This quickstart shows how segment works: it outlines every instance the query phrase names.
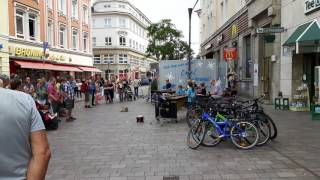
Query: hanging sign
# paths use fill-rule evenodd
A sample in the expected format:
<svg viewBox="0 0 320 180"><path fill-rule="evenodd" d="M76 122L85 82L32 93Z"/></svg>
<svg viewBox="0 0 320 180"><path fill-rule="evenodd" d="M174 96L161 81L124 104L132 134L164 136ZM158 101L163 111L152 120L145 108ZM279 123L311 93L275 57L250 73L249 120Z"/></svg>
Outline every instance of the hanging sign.
<svg viewBox="0 0 320 180"><path fill-rule="evenodd" d="M307 14L316 10L319 10L320 8L320 0L305 0L305 14Z"/></svg>
<svg viewBox="0 0 320 180"><path fill-rule="evenodd" d="M225 48L224 51L224 60L236 60L237 58L237 49L235 48Z"/></svg>

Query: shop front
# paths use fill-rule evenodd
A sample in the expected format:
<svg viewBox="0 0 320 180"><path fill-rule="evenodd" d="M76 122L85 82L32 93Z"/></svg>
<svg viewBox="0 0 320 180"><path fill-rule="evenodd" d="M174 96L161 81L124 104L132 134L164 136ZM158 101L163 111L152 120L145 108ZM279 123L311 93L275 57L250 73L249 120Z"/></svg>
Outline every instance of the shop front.
<svg viewBox="0 0 320 180"><path fill-rule="evenodd" d="M311 104L320 105L320 64L320 26L318 21L315 19L298 26L295 30L283 44L284 48L284 52L290 54L292 58L292 94L290 106L290 109L294 111L309 111Z"/></svg>

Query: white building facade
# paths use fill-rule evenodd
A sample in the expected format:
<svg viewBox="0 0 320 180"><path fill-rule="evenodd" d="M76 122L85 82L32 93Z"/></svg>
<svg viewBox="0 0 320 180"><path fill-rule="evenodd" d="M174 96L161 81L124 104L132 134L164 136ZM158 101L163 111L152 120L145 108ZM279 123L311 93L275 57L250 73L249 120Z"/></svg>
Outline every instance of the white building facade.
<svg viewBox="0 0 320 180"><path fill-rule="evenodd" d="M146 29L151 23L149 19L131 3L125 0L98 0L93 4L92 11L92 39L94 59L94 66L103 71L102 76L108 79L115 79L119 78L136 79L142 78L150 69L150 64L156 61L151 58L146 58L146 51L148 44L147 30Z"/></svg>

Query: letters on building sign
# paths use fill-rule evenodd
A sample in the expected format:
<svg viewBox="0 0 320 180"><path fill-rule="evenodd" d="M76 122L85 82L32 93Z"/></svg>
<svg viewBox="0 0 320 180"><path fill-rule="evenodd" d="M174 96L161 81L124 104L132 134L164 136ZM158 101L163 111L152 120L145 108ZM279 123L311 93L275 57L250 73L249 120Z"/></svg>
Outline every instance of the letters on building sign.
<svg viewBox="0 0 320 180"><path fill-rule="evenodd" d="M224 51L224 60L236 60L237 58L237 49L235 48L225 48Z"/></svg>
<svg viewBox="0 0 320 180"><path fill-rule="evenodd" d="M232 38L237 37L238 33L238 29L237 24L233 24L231 28L231 32Z"/></svg>
<svg viewBox="0 0 320 180"><path fill-rule="evenodd" d="M305 0L305 14L309 13L315 10L320 9L320 0Z"/></svg>
<svg viewBox="0 0 320 180"><path fill-rule="evenodd" d="M15 56L22 57L35 58L39 59L45 56L42 50L34 49L24 48L9 46L9 51L10 55ZM63 55L59 55L49 54L49 55L48 59L54 61L65 61L65 57Z"/></svg>

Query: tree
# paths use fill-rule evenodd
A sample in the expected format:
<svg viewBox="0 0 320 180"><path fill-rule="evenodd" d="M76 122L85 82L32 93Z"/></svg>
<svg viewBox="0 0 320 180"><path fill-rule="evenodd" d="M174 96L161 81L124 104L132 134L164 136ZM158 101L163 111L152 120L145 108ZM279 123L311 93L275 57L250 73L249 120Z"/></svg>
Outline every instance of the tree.
<svg viewBox="0 0 320 180"><path fill-rule="evenodd" d="M147 28L149 40L149 44L147 48L148 57L149 56L154 56L159 60L179 60L188 57L188 53L190 50L192 55L193 53L192 49L190 49L187 43L187 42L180 39L184 37L183 36L181 31L177 30L174 24L172 24L170 19L165 19L157 23L152 24Z"/></svg>

